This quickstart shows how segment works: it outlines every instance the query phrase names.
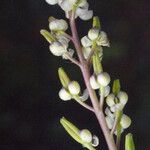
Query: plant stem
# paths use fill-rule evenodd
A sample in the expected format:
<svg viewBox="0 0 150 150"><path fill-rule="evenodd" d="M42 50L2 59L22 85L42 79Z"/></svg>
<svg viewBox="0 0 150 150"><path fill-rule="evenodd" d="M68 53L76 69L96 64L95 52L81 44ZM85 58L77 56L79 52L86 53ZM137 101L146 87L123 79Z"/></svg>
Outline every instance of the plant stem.
<svg viewBox="0 0 150 150"><path fill-rule="evenodd" d="M80 64L81 62L81 66L80 68L89 94L94 110L94 111L99 123L105 137L109 150L117 150L114 140L112 135L111 135L106 123L105 117L103 111L99 106L99 104L97 96L95 92L91 87L89 80L90 80L90 71L89 66L83 55L82 50L82 48L79 39L75 22L75 13L73 12L71 13L70 14L70 25L72 33L73 40L75 48L76 48L77 54L79 58Z"/></svg>

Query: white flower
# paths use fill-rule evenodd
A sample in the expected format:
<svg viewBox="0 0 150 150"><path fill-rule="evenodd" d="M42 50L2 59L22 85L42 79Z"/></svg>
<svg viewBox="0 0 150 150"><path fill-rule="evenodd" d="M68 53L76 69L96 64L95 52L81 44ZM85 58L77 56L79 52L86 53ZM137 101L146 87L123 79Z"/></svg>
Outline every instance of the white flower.
<svg viewBox="0 0 150 150"><path fill-rule="evenodd" d="M91 51L91 47L89 47L83 48L85 47L82 48L84 57L86 60L88 58Z"/></svg>
<svg viewBox="0 0 150 150"><path fill-rule="evenodd" d="M114 102L115 98L115 95L113 94L109 94L106 99L106 102L109 107L111 107L115 105L115 100Z"/></svg>
<svg viewBox="0 0 150 150"><path fill-rule="evenodd" d="M99 89L100 87L100 86L96 79L94 75L93 74L90 78L90 84L93 90L94 89Z"/></svg>
<svg viewBox="0 0 150 150"><path fill-rule="evenodd" d="M100 85L101 84L103 86L107 86L110 82L110 77L108 73L104 72L100 73L97 78L97 79Z"/></svg>
<svg viewBox="0 0 150 150"><path fill-rule="evenodd" d="M84 48L85 47L90 47L92 45L92 41L86 36L84 36L81 40L81 42Z"/></svg>
<svg viewBox="0 0 150 150"><path fill-rule="evenodd" d="M78 95L80 92L80 86L78 82L77 81L73 81L69 83L68 88L70 93L74 95Z"/></svg>
<svg viewBox="0 0 150 150"><path fill-rule="evenodd" d="M106 107L105 112L105 113L107 116L113 118L111 119L115 118L115 116L110 110L108 107Z"/></svg>
<svg viewBox="0 0 150 150"><path fill-rule="evenodd" d="M70 0L59 0L58 3L61 8L65 11L71 11L73 7L74 3L74 1Z"/></svg>
<svg viewBox="0 0 150 150"><path fill-rule="evenodd" d="M50 21L49 26L50 30L56 31L59 30L66 31L68 29L68 25L66 21L62 19L54 19Z"/></svg>
<svg viewBox="0 0 150 150"><path fill-rule="evenodd" d="M107 34L103 31L101 31L99 36L96 42L97 42L97 45L101 46L105 46L109 47L110 45L109 40L108 42Z"/></svg>
<svg viewBox="0 0 150 150"><path fill-rule="evenodd" d="M59 95L60 99L64 100L65 101L71 100L72 97L71 96L69 92L65 90L67 89L63 88L59 91Z"/></svg>
<svg viewBox="0 0 150 150"><path fill-rule="evenodd" d="M95 147L99 145L99 138L95 135L93 135L92 142L92 146Z"/></svg>
<svg viewBox="0 0 150 150"><path fill-rule="evenodd" d="M67 53L67 49L66 46L61 43L56 41L57 42L53 42L50 46L51 47L49 47L52 54L56 56L62 56L66 51Z"/></svg>
<svg viewBox="0 0 150 150"><path fill-rule="evenodd" d="M82 101L86 101L89 97L89 94L87 89L86 88L83 92L83 93L80 97Z"/></svg>
<svg viewBox="0 0 150 150"><path fill-rule="evenodd" d="M80 138L85 142L90 143L92 140L92 135L90 131L86 129L84 129L80 131Z"/></svg>
<svg viewBox="0 0 150 150"><path fill-rule="evenodd" d="M108 116L105 117L107 125L109 129L112 129L114 124L114 119Z"/></svg>
<svg viewBox="0 0 150 150"><path fill-rule="evenodd" d="M126 104L128 100L128 96L126 92L120 91L117 96L119 98L120 104L121 102L124 106Z"/></svg>
<svg viewBox="0 0 150 150"><path fill-rule="evenodd" d="M58 3L58 0L45 0L48 4L53 5L54 5Z"/></svg>
<svg viewBox="0 0 150 150"><path fill-rule="evenodd" d="M131 124L131 120L130 117L129 117L126 115L124 113L121 119L120 123L123 129L124 129L128 128Z"/></svg>
<svg viewBox="0 0 150 150"><path fill-rule="evenodd" d="M113 112L117 112L115 111L121 110L119 111L123 110L124 106L122 103L118 103L110 107L110 110Z"/></svg>
<svg viewBox="0 0 150 150"><path fill-rule="evenodd" d="M89 30L88 35L89 39L94 40L96 40L98 38L99 34L99 29L95 28L93 28Z"/></svg>

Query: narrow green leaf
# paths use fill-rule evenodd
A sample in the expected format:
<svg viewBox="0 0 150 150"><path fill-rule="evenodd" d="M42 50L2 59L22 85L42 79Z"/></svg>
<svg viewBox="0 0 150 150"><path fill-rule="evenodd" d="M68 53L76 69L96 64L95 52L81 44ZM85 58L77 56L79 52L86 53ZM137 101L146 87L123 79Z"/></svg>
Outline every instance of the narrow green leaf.
<svg viewBox="0 0 150 150"><path fill-rule="evenodd" d="M129 133L126 135L125 142L125 150L135 150L135 147L133 137L131 133Z"/></svg>
<svg viewBox="0 0 150 150"><path fill-rule="evenodd" d="M120 90L120 88L121 88L119 79L116 79L115 81L114 79L113 86L112 90L115 95L117 95Z"/></svg>
<svg viewBox="0 0 150 150"><path fill-rule="evenodd" d="M63 68L62 67L58 69L58 72L59 78L63 87L66 88L68 88L68 84L70 83L70 80Z"/></svg>
<svg viewBox="0 0 150 150"><path fill-rule="evenodd" d="M101 27L99 18L96 16L94 17L93 18L93 27L99 28L100 30Z"/></svg>
<svg viewBox="0 0 150 150"><path fill-rule="evenodd" d="M50 43L55 41L55 39L51 34L51 33L44 29L43 28L40 32L42 36L43 35L44 38Z"/></svg>

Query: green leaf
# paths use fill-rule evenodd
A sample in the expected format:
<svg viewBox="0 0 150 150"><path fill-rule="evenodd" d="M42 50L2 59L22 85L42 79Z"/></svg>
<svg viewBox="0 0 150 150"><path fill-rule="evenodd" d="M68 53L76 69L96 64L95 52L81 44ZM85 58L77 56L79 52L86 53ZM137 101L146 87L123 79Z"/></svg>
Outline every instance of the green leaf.
<svg viewBox="0 0 150 150"><path fill-rule="evenodd" d="M101 27L99 18L96 16L94 17L93 18L93 27L99 28L100 30Z"/></svg>
<svg viewBox="0 0 150 150"><path fill-rule="evenodd" d="M58 72L59 78L63 87L67 89L68 87L69 82L70 84L70 80L63 68L62 67L58 69Z"/></svg>
<svg viewBox="0 0 150 150"><path fill-rule="evenodd" d="M101 72L103 71L101 62L100 61L100 57L99 59L98 53L95 53L92 58L93 58L93 65L94 73L97 75Z"/></svg>
<svg viewBox="0 0 150 150"><path fill-rule="evenodd" d="M121 88L119 79L116 79L115 81L114 79L113 86L112 90L115 95L117 95L120 90L120 88Z"/></svg>
<svg viewBox="0 0 150 150"><path fill-rule="evenodd" d="M55 41L55 39L51 34L51 33L44 29L43 28L40 32L42 36L43 35L44 38L50 43Z"/></svg>
<svg viewBox="0 0 150 150"><path fill-rule="evenodd" d="M131 133L129 133L126 135L125 142L125 150L135 150L135 147L133 137Z"/></svg>

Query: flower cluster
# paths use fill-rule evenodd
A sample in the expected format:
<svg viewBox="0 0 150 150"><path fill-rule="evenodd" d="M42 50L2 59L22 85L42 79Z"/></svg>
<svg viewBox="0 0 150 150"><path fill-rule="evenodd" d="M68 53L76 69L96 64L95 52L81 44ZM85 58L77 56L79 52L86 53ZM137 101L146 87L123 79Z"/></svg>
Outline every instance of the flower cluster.
<svg viewBox="0 0 150 150"><path fill-rule="evenodd" d="M123 110L128 100L128 96L126 92L122 91L120 91L116 93L110 93L106 98L106 103L108 107L106 107L105 111L106 117L106 121L109 129L112 129L113 128L115 123L117 122L114 121L118 120L116 126L117 124L120 125L121 129L121 133L122 132L131 125L131 121L130 117L124 114L123 115ZM117 128L114 133L117 134ZM119 118L118 113L120 113L120 117Z"/></svg>
<svg viewBox="0 0 150 150"><path fill-rule="evenodd" d="M71 10L75 10L75 15L76 19L78 17L83 20L87 20L91 19L93 15L93 11L91 10L87 10L89 9L89 5L87 1L88 0L46 0L47 3L51 5L59 4L58 5L62 8L61 9L65 11L66 17L69 18L69 13Z"/></svg>

